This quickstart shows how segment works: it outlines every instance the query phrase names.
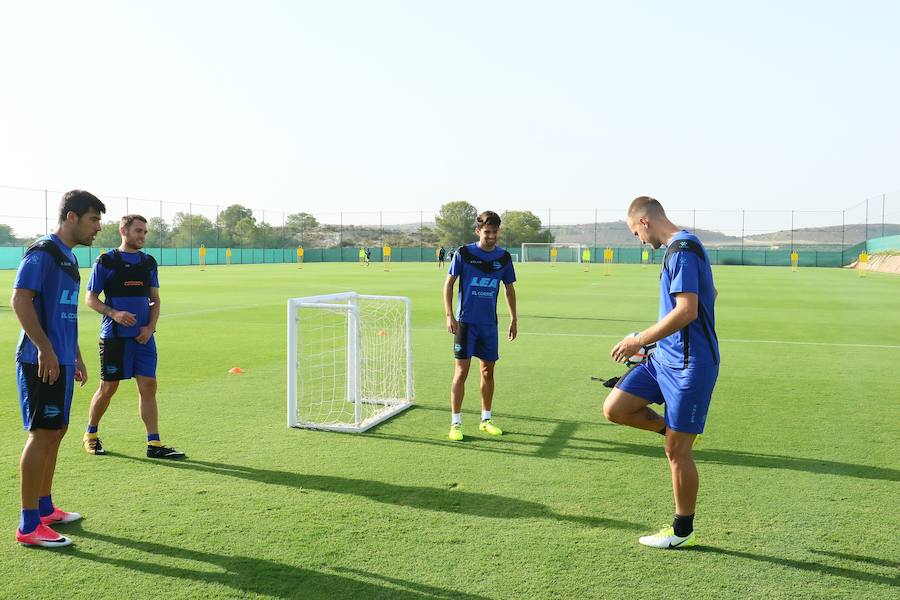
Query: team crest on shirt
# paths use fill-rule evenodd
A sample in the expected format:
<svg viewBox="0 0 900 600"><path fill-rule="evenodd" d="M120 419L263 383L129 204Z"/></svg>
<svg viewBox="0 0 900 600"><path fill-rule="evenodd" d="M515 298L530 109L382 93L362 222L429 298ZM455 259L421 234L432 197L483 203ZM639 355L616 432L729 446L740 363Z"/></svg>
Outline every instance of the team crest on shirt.
<svg viewBox="0 0 900 600"><path fill-rule="evenodd" d="M681 241L679 245L680 248L687 248L688 246L688 242L686 241Z"/></svg>
<svg viewBox="0 0 900 600"><path fill-rule="evenodd" d="M493 261L492 265L494 270L500 270L502 266L500 262L498 261Z"/></svg>

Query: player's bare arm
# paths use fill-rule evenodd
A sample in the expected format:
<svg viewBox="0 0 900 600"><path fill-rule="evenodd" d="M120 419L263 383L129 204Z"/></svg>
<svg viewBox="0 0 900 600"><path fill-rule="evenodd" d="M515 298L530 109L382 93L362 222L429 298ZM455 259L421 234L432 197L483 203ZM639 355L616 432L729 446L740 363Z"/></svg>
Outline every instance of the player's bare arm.
<svg viewBox="0 0 900 600"><path fill-rule="evenodd" d="M456 334L458 327L458 323L453 312L453 289L457 276L453 275L448 275L445 281L444 288L444 304L447 328L450 333Z"/></svg>
<svg viewBox="0 0 900 600"><path fill-rule="evenodd" d="M80 382L81 388L88 382L88 374L86 366L83 360L80 348L80 344L76 348L76 363L74 375L74 380Z"/></svg>
<svg viewBox="0 0 900 600"><path fill-rule="evenodd" d="M508 339L511 341L516 339L517 335L517 320L516 297L515 289L513 283L505 283L505 296L510 315L510 321L508 333Z"/></svg>
<svg viewBox="0 0 900 600"><path fill-rule="evenodd" d="M152 336L156 330L157 323L160 315L160 303L159 288L150 288L149 296L150 302L150 317L147 325L140 328L138 337L136 336L135 341L141 344L146 344Z"/></svg>
<svg viewBox="0 0 900 600"><path fill-rule="evenodd" d="M641 332L636 336L630 336L625 338L613 347L610 354L612 358L618 362L623 362L638 351L644 345L654 343L682 329L697 318L698 312L698 295L689 291L675 294L675 307L662 319L652 326Z"/></svg>
<svg viewBox="0 0 900 600"><path fill-rule="evenodd" d="M37 349L38 355L38 377L45 383L54 384L58 378L60 369L58 359L50 341L41 325L34 307L33 301L36 295L36 291L24 289L14 289L10 303L24 331Z"/></svg>
<svg viewBox="0 0 900 600"><path fill-rule="evenodd" d="M86 294L86 305L93 310L101 315L110 317L114 321L119 324L125 326L133 326L136 322L136 315L130 312L117 310L101 301L97 293L92 291L88 290Z"/></svg>

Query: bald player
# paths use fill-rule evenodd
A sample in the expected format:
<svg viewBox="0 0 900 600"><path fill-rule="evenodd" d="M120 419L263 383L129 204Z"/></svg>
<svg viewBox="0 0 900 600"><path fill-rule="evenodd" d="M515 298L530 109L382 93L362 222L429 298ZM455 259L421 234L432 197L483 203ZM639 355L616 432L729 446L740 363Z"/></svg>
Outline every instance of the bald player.
<svg viewBox="0 0 900 600"><path fill-rule="evenodd" d="M693 234L678 227L669 220L661 204L653 198L643 196L635 199L628 209L627 226L640 241L657 249L663 246L667 247L660 274L660 296L658 322L636 335L627 337L611 348L611 357L621 363L647 344L657 342L656 351L647 362L633 367L618 382L604 403L604 415L612 422L665 435L665 451L670 466L675 504L675 516L671 527L663 528L658 534L640 537L639 542L649 547L672 549L695 545L693 525L699 485L699 475L691 453L696 436L703 432L714 387L718 377L720 357L715 329L714 305L717 294L707 253L699 239ZM650 404L664 404L664 417L652 409Z"/></svg>

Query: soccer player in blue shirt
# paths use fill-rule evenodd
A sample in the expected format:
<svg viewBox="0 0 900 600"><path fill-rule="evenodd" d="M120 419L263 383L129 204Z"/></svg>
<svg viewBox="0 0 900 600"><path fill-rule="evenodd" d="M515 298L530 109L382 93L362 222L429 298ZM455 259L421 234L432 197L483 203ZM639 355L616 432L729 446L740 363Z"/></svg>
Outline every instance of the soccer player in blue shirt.
<svg viewBox="0 0 900 600"><path fill-rule="evenodd" d="M130 214L122 218L119 229L122 242L119 247L98 257L89 280L86 301L87 306L101 314L100 343L101 385L92 397L87 428L83 441L87 453L101 456L106 453L98 434L99 424L122 380L136 378L140 401L140 414L145 426L147 435L147 457L152 458L175 459L185 458L185 453L162 445L158 428L157 383L156 375L157 351L154 334L160 313L159 281L155 259L142 252L147 234L147 220L140 215ZM98 297L102 291L104 300Z"/></svg>
<svg viewBox="0 0 900 600"><path fill-rule="evenodd" d="M504 284L505 295L510 314L508 338L511 342L517 335L516 295L513 284L516 280L513 264L509 253L496 245L501 219L495 212L485 211L477 216L475 229L480 241L459 248L454 254L444 288L444 304L448 331L454 335L455 372L451 389L451 428L448 436L450 440L460 441L464 438L461 429L461 409L472 356L479 357L481 365L482 418L478 429L494 436L502 435L502 430L493 424L491 411L494 388L494 369L498 356L498 323L496 310L500 284ZM453 309L453 287L459 278L459 302L456 313Z"/></svg>
<svg viewBox="0 0 900 600"><path fill-rule="evenodd" d="M633 367L618 382L604 403L604 415L613 422L665 435L665 451L670 466L675 504L675 515L672 526L638 540L642 545L659 548L678 548L695 545L693 523L699 485L699 475L691 453L694 440L704 429L709 406L718 375L720 358L715 328L714 306L717 294L707 253L697 236L672 224L658 200L645 196L634 199L628 210L627 225L634 235L654 248L667 247L660 276L659 321L635 336L626 337L612 348L611 357L621 363L645 345L656 342L657 348L649 361ZM648 404L665 404L664 417L651 409Z"/></svg>
<svg viewBox="0 0 900 600"><path fill-rule="evenodd" d="M106 209L99 199L85 191L75 190L66 193L60 202L58 228L53 234L40 238L28 248L17 271L11 305L22 327L17 352L17 382L24 427L29 433L20 461L22 510L16 540L26 546L61 547L71 544L71 539L58 534L49 526L73 522L81 518L81 514L64 511L53 504L51 490L59 446L67 429L75 380L85 385L88 377L78 344L77 312L80 282L77 260L72 251L76 245L90 246L100 229L101 215Z"/></svg>

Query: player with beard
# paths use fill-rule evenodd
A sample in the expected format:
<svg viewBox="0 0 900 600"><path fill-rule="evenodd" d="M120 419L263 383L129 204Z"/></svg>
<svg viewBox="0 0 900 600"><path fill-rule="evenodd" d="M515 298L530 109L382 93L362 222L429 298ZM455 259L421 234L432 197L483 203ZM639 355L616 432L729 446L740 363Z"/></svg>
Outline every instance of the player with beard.
<svg viewBox="0 0 900 600"><path fill-rule="evenodd" d="M159 284L156 260L142 251L147 233L147 220L140 215L130 214L122 218L119 229L122 242L119 247L98 257L89 280L86 301L87 306L102 315L100 341L101 384L92 398L87 429L84 435L84 448L88 454L101 455L106 453L98 434L99 424L122 380L136 378L138 391L140 415L145 425L147 436L147 453L148 458L177 459L184 458L185 454L162 444L158 428L157 385L157 349L154 335L160 314ZM98 297L103 291L104 301Z"/></svg>

